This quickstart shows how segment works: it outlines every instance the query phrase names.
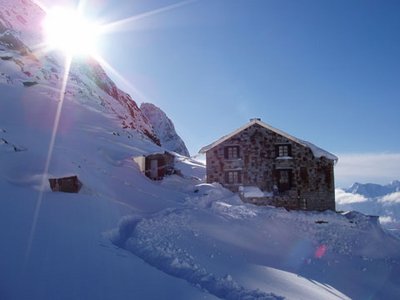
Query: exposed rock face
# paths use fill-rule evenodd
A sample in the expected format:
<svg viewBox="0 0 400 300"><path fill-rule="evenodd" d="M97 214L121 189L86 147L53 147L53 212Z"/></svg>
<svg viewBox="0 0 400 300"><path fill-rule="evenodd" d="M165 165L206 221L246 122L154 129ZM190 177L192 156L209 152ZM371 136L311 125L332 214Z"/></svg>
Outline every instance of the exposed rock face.
<svg viewBox="0 0 400 300"><path fill-rule="evenodd" d="M140 107L141 110L146 117L154 128L155 132L160 140L161 146L167 149L178 153L185 156L190 156L189 152L185 144L178 134L176 133L175 128L173 123L161 109L154 105L149 103L142 103Z"/></svg>
<svg viewBox="0 0 400 300"><path fill-rule="evenodd" d="M49 87L45 91L57 100L58 100L64 78L65 68L65 59L55 53L46 53L44 49L39 49L38 45L43 44L43 38L41 24L45 16L45 12L30 0L0 0L0 61L6 61L7 65L1 66L5 72L0 72L0 83L11 85L23 85L28 88L34 85ZM135 131L144 137L149 139L159 146L160 142L152 127L135 102L129 95L119 89L107 75L97 61L90 59L84 59L78 60L74 59L68 74L68 79L65 93L65 99L78 102L117 119L121 127L127 130Z"/></svg>
<svg viewBox="0 0 400 300"><path fill-rule="evenodd" d="M116 114L121 121L122 127L125 128L135 129L149 138L158 145L160 145L160 140L154 131L152 126L139 108L134 100L126 93L119 89L116 85L108 76L99 64L99 63L94 60L89 60L82 64L75 65L79 72L79 73L84 74L93 81L98 88L99 88L109 96L112 97L112 101L108 101L108 97L101 98L102 104L110 111Z"/></svg>

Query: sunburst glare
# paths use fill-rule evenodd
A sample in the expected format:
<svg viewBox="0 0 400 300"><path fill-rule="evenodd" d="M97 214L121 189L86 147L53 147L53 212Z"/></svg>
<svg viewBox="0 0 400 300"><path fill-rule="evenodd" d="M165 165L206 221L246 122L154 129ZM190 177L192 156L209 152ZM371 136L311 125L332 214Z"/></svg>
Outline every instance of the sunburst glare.
<svg viewBox="0 0 400 300"><path fill-rule="evenodd" d="M183 6L184 6L195 2L199 0L184 0L186 1L182 1L150 11L136 15L109 23L101 26L101 30L103 33L110 32L114 32L123 29L131 23L138 21L142 19L154 16L162 13L165 12L176 9Z"/></svg>
<svg viewBox="0 0 400 300"><path fill-rule="evenodd" d="M28 261L35 235L36 227L40 211L52 157L65 95L72 62L74 57L79 56L91 56L129 88L139 94L141 93L127 80L116 71L104 58L100 56L98 49L100 39L102 34L109 34L121 30L130 29L131 23L147 17L153 16L179 7L190 3L197 0L187 0L135 16L130 17L107 24L99 25L85 18L83 12L84 1L79 1L75 10L67 7L47 8L44 4L37 0L33 1L45 11L46 16L42 24L42 28L44 33L45 41L38 45L34 45L33 49L38 56L54 50L62 52L65 56L64 73L63 72L62 83L59 92L59 101L54 122L42 180L41 189L36 204L26 254L26 262Z"/></svg>
<svg viewBox="0 0 400 300"><path fill-rule="evenodd" d="M98 38L100 34L100 27L94 23L86 19L77 10L75 10L58 7L48 11L46 17L42 23L46 39L45 44L51 49L55 49L60 50L71 56L82 55L91 55L96 54Z"/></svg>
<svg viewBox="0 0 400 300"><path fill-rule="evenodd" d="M53 151L57 133L63 105L65 92L67 87L68 77L72 59L70 55L65 58L65 68L63 76L59 95L59 99L55 116L52 132L51 138L48 151L43 173L41 185L38 198L35 207L33 219L30 233L28 243L25 260L27 261L29 258L31 249L35 233L40 210L44 194L48 174Z"/></svg>

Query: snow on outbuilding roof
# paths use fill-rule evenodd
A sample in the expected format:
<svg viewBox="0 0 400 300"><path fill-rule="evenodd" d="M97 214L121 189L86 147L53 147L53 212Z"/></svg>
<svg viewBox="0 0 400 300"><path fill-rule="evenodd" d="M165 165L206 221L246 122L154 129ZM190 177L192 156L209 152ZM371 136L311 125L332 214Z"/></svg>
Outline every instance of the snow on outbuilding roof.
<svg viewBox="0 0 400 300"><path fill-rule="evenodd" d="M229 134L222 137L216 141L200 149L199 153L205 153L209 150L213 148L223 142L229 139L235 135L251 126L257 124L267 129L287 138L292 141L310 149L316 158L324 157L330 160L337 162L338 157L327 151L322 149L311 143L297 138L283 131L273 127L270 125L261 121L262 120L258 118L250 119L251 121Z"/></svg>

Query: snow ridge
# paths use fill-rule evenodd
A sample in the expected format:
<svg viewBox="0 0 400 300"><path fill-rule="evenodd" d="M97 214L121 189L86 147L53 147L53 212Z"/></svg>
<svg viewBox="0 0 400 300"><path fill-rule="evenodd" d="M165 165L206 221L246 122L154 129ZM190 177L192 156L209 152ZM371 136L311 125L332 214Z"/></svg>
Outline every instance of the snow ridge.
<svg viewBox="0 0 400 300"><path fill-rule="evenodd" d="M168 274L185 280L197 287L203 289L216 296L223 299L232 300L246 299L273 300L284 299L284 297L276 295L272 293L266 293L259 290L255 290L247 289L240 285L229 274L223 277L219 277L209 272L198 264L196 264L194 258L186 250L179 248L171 242L168 242L168 238L162 239L160 243L152 244L153 240L146 235L142 236L136 228L140 226L146 226L146 221L152 222L157 220L150 221L138 216L130 216L122 219L119 226L119 229L111 234L111 239L113 243L130 251L147 262L147 263ZM164 212L164 217L172 213L176 213L181 214L176 210ZM180 219L182 227L184 227L184 220Z"/></svg>
<svg viewBox="0 0 400 300"><path fill-rule="evenodd" d="M33 2L28 0L0 0L0 33L7 30L9 35L13 35L17 39L19 39L30 45L38 45L42 39L41 22L45 15L45 12L37 5Z"/></svg>
<svg viewBox="0 0 400 300"><path fill-rule="evenodd" d="M40 93L45 93L58 100L65 69L65 59L56 53L42 53L38 46L43 43L41 23L45 15L44 11L29 0L11 1L0 0L0 5L3 9L0 13L0 67L2 71L0 75L0 83L15 86L22 85L27 88L36 87L46 87L46 91L34 91ZM155 144L160 145L159 139L147 119L142 113L133 99L127 94L120 90L108 76L98 62L92 59L74 59L69 72L65 98L72 101L76 101L98 111L102 112L116 119L124 129L136 131L149 139Z"/></svg>
<svg viewBox="0 0 400 300"><path fill-rule="evenodd" d="M149 103L142 103L140 108L143 113L152 125L156 133L160 140L162 146L167 149L171 151L175 152L188 157L190 156L189 152L184 142L178 134L177 134L173 123L162 110L153 104Z"/></svg>
<svg viewBox="0 0 400 300"><path fill-rule="evenodd" d="M117 228L107 235L114 244L131 252L156 268L172 276L183 279L215 296L225 299L281 299L285 297L292 299L334 299L363 298L373 290L378 291L375 284L369 283L369 288L365 288L370 272L379 277L392 272L396 274L399 270L399 240L385 232L380 226L376 217L366 216L357 212L350 212L342 214L333 212L299 212L269 207L260 207L241 203L238 197L218 186L199 184L181 191L185 194L185 201L175 208L169 208L145 216L137 214L123 218ZM288 292L283 280L278 282L278 286L271 282L273 275L282 276L282 272L292 279L288 286L299 284L303 286L308 285L306 280L319 282L325 286L310 293L306 292L301 296ZM390 299L398 292L395 278L391 277L379 291L381 298ZM190 186L189 180L176 177L165 181L162 185L164 189L175 188L178 181ZM348 273L360 283L360 288L350 287L342 277L343 271ZM268 280L257 285L251 285L248 280L257 282L266 274L264 266L268 266ZM386 245L377 248L371 245Z"/></svg>
<svg viewBox="0 0 400 300"><path fill-rule="evenodd" d="M111 111L117 115L122 122L122 128L131 128L143 133L156 144L160 146L160 141L149 122L143 114L133 99L129 95L118 88L115 83L111 80L97 61L90 59L78 64L74 65L79 77L85 76L99 88L112 98L113 101L108 101L106 97L101 98L103 104Z"/></svg>

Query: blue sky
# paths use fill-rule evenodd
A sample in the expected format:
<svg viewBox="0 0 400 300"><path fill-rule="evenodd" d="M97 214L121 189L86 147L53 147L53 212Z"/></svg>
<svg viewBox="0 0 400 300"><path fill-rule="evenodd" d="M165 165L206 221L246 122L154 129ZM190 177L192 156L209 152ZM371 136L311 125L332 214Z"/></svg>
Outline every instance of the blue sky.
<svg viewBox="0 0 400 300"><path fill-rule="evenodd" d="M378 163L367 180L381 181L400 178L400 158L396 156L400 151L400 33L400 1L342 0L331 1L317 0L203 0L182 2L174 0L151 0L121 1L101 0L86 0L87 12L93 17L108 22L146 13L144 17L125 23L103 38L100 52L102 56L130 85L111 75L122 88L131 94L138 103L151 102L162 108L174 122L177 130L193 155L202 147L241 126L253 117L259 117L265 122L298 137L312 142L346 160L355 155L359 158L365 157L364 163L372 164L371 155L386 155L392 170L377 169L384 164ZM354 178L344 180L338 163L339 184L348 185ZM172 4L174 8L157 11ZM379 175L391 173L384 179Z"/></svg>

